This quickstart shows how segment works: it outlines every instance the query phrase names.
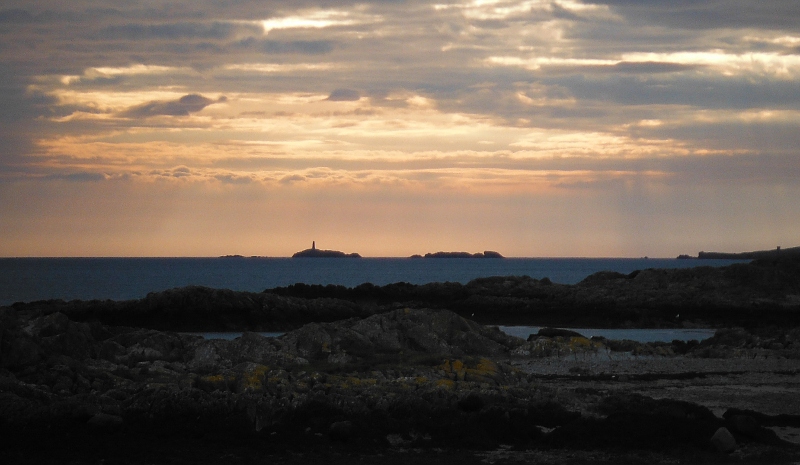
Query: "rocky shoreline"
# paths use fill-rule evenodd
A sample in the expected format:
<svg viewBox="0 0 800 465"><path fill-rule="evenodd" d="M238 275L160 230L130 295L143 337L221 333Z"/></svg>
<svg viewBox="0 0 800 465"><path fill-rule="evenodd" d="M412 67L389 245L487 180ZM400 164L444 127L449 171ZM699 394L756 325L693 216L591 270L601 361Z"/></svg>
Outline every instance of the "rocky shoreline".
<svg viewBox="0 0 800 465"><path fill-rule="evenodd" d="M722 330L715 336L682 352L673 344L641 344L545 333L523 340L463 318L447 310L404 309L331 323L313 323L274 339L248 333L233 341L213 340L178 333L73 321L60 312L29 319L7 308L0 313L2 321L0 393L4 463L105 461L109 463L171 462L191 448L196 463L213 463L229 454L242 463L265 456L301 461L330 454L402 458L407 453L441 463L443 451L453 451L459 463L505 457L505 461L542 453L560 464L568 451L592 451L597 461L615 460L643 452L656 463L678 460L721 461L740 459L757 463L765 457L787 463L800 458L798 446L781 438L771 426L800 427L800 407L778 399L771 410L739 402L720 413L699 402L676 399L644 388L667 382L691 386L698 379L735 377L751 372L786 379L771 384L796 388L800 364L800 329L766 337L741 329ZM647 368L650 359L672 366L695 361L693 371L661 372ZM719 362L755 360L760 362L756 368L715 370ZM716 444L710 440L722 430L726 441ZM764 361L777 365L775 369L764 368ZM617 365L598 363L605 358Z"/></svg>
<svg viewBox="0 0 800 465"><path fill-rule="evenodd" d="M574 286L554 283L547 278L538 279L525 276L492 277L477 279L465 284L445 282L414 285L403 282L380 286L367 283L354 287L297 284L256 293L193 286L151 293L142 299L126 301L69 301L53 300L13 304L11 309L30 316L61 312L76 321L94 321L113 326L131 326L174 331L288 331L313 322L329 322L355 317L365 317L402 308L446 309L483 324L590 327L675 328L739 326L749 328L794 325L800 305L800 259L788 254L785 259L759 260L717 268L704 266L684 269L648 269L626 274L611 272L595 273Z"/></svg>
<svg viewBox="0 0 800 465"><path fill-rule="evenodd" d="M237 463L272 462L493 463L794 463L800 460L800 337L797 263L759 262L721 269L645 270L627 276L601 272L572 287L524 277L486 278L465 285L451 284L336 287L294 286L255 294L193 287L164 292L131 302L37 302L0 308L0 454L3 463ZM618 312L630 321L679 326L714 323L718 332L706 341L647 343L590 338L569 331L546 328L524 340L463 316L479 315L496 305L499 322L518 314L542 323L559 312L582 321L617 321ZM289 329L282 337L267 338L250 331L232 341L203 339L174 329L274 329ZM675 321L674 312L691 316Z"/></svg>

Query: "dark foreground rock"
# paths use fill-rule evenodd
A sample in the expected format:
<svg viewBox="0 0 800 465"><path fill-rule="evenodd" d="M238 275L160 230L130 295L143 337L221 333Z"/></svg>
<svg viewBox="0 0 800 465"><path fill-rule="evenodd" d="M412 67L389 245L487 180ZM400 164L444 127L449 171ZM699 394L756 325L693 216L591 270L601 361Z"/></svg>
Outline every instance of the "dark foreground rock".
<svg viewBox="0 0 800 465"><path fill-rule="evenodd" d="M400 283L378 286L366 283L353 288L299 284L258 293L191 287L152 293L142 299L129 301L47 301L13 304L14 309L32 317L60 311L76 321L94 321L113 326L134 326L177 331L287 331L312 322L328 322L388 312L405 307L446 309L483 324L516 324L571 327L745 327L793 326L800 316L800 260L788 254L786 259L761 260L718 268L700 267L685 269L646 269L626 275L613 272L595 273L576 285L564 285L525 276L480 278L467 283L434 283L419 285Z"/></svg>
<svg viewBox="0 0 800 465"><path fill-rule="evenodd" d="M309 325L278 338L265 338L251 332L233 341L209 340L183 334L72 321L61 312L30 319L12 310L0 310L0 453L3 463L56 463L253 462L281 456L281 461L323 460L333 462L355 454L398 460L402 451L415 450L444 464L442 450L465 462L464 450L492 451L503 445L519 451L598 451L605 458L634 453L669 460L717 461L727 457L712 448L711 438L719 428L728 428L737 443L784 461L798 459L795 448L761 431L764 418L750 414L751 420L718 417L704 407L695 404L617 392L587 394L587 390L566 391L542 384L539 377L516 369L504 361L527 343L443 310L403 309L359 319ZM582 337L541 337L561 347L586 347Z"/></svg>
<svg viewBox="0 0 800 465"><path fill-rule="evenodd" d="M373 307L341 299L323 298L306 299L269 293L240 292L223 289L215 289L199 286L190 286L148 294L144 299L126 301L71 301L53 300L14 304L11 308L30 317L59 312L76 321L97 322L112 326L132 326L170 331L283 331L294 329L310 322L325 322L357 317L365 317L377 312Z"/></svg>

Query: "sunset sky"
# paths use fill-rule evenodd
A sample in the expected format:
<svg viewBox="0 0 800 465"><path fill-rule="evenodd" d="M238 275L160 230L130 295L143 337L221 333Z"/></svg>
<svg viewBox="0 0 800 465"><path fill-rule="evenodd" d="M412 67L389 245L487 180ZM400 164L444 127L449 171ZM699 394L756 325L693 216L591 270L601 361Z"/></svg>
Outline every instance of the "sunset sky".
<svg viewBox="0 0 800 465"><path fill-rule="evenodd" d="M311 245L369 256L404 256L425 252L495 250L507 256L671 256L703 250L738 251L800 246L800 2L793 0L750 1L560 0L313 1L1 0L0 5L0 256L213 256L227 254L286 256Z"/></svg>

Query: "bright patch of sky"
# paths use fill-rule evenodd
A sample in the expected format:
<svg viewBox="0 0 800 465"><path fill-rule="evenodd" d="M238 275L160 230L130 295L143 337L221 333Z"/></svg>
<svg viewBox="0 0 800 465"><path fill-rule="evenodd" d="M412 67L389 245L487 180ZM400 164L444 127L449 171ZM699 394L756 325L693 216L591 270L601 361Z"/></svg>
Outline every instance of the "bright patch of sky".
<svg viewBox="0 0 800 465"><path fill-rule="evenodd" d="M756 9L742 0L678 3L558 0L481 0L417 2L194 2L180 0L116 4L79 0L61 4L10 0L0 7L0 212L0 255L72 254L63 235L103 254L157 254L176 246L175 255L212 255L209 237L224 237L219 251L243 237L252 249L244 254L288 255L303 245L285 241L306 234L306 227L353 244L338 247L380 256L427 252L433 236L396 227L397 221L417 223L416 230L448 231L453 242L440 249L496 248L507 255L570 255L584 242L583 255L670 255L717 249L745 250L797 245L800 184L800 26L786 18L800 17L797 1L775 1ZM118 245L131 238L121 229L108 228L106 214L121 224L151 221L155 225L136 246ZM78 186L107 199L97 211L62 200L85 201ZM184 208L225 218L226 226L175 211ZM231 204L245 205L275 220L264 224ZM488 215L497 226L487 229L481 215ZM135 206L162 201L150 211ZM359 219L353 202L367 212ZM65 219L66 211L84 220Z"/></svg>

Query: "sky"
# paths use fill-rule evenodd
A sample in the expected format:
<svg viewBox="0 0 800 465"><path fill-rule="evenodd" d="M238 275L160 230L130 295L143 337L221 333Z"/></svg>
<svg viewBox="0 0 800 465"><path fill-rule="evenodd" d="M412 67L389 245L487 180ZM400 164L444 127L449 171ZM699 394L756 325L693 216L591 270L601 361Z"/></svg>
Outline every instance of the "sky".
<svg viewBox="0 0 800 465"><path fill-rule="evenodd" d="M288 256L311 245L369 256L406 256L438 251L497 251L508 257L669 257L701 251L748 251L800 245L800 21L800 2L793 0L750 1L558 0L312 1L0 0L0 256Z"/></svg>

